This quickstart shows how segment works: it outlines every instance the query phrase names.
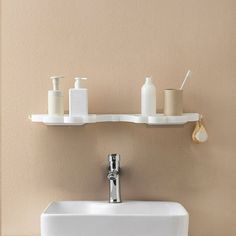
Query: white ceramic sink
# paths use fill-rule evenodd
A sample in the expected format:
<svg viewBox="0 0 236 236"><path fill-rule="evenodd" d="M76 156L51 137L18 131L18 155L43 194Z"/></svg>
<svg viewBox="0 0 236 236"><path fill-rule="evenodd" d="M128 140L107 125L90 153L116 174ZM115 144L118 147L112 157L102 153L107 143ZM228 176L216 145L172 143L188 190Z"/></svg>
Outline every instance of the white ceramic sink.
<svg viewBox="0 0 236 236"><path fill-rule="evenodd" d="M41 215L41 236L188 236L188 214L184 207L178 203L172 202L144 201L129 201L121 203L114 203L87 201L65 201L61 202L54 202L49 205Z"/></svg>

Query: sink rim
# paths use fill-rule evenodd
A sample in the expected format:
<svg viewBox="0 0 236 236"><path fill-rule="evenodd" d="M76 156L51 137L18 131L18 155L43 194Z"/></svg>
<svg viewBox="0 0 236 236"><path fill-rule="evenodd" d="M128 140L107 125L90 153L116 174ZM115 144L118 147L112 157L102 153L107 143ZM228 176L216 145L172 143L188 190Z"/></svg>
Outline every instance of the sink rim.
<svg viewBox="0 0 236 236"><path fill-rule="evenodd" d="M189 213L187 211L183 206L183 205L178 202L164 201L158 201L132 200L124 201L120 203L110 203L106 201L78 200L73 200L71 201L54 201L50 202L46 208L44 210L41 215L41 217L96 217L163 217L167 218L182 217L189 217ZM71 213L65 212L49 212L54 207L58 207L55 205L64 204L74 204L76 203L80 204L84 207L91 205L91 204L110 207L111 210L117 209L120 206L124 207L126 205L131 203L134 204L140 204L140 205L149 203L154 205L155 204L159 204L164 206L165 208L168 205L179 208L177 210L182 212L177 213L176 211L174 212L169 212L158 214L158 212L154 212L144 213L139 212L133 213L135 212L131 213L104 212L95 213L82 211L84 212L69 212Z"/></svg>

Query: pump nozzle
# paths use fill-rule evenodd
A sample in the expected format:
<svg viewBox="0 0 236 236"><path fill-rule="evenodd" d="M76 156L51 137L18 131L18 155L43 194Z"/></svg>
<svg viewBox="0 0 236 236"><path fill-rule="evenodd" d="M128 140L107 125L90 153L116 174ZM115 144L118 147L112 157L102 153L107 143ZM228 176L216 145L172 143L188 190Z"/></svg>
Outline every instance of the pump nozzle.
<svg viewBox="0 0 236 236"><path fill-rule="evenodd" d="M75 81L74 86L77 90L78 89L80 88L80 83L81 81L79 80L87 80L87 78L75 77Z"/></svg>
<svg viewBox="0 0 236 236"><path fill-rule="evenodd" d="M55 90L59 90L59 85L60 79L65 78L62 76L51 76L50 79L52 80L53 86L53 88L54 92Z"/></svg>

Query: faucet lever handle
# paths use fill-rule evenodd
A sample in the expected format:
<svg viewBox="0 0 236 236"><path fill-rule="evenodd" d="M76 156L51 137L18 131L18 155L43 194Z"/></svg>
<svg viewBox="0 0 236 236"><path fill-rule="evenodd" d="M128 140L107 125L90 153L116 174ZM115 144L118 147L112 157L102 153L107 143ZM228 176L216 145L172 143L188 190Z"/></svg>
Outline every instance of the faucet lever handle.
<svg viewBox="0 0 236 236"><path fill-rule="evenodd" d="M110 171L114 171L114 170L118 172L119 172L120 164L120 155L118 154L110 154L108 155L109 165L109 169Z"/></svg>
<svg viewBox="0 0 236 236"><path fill-rule="evenodd" d="M120 160L120 155L118 154L109 154L108 157L109 162L114 162L112 161L119 162Z"/></svg>

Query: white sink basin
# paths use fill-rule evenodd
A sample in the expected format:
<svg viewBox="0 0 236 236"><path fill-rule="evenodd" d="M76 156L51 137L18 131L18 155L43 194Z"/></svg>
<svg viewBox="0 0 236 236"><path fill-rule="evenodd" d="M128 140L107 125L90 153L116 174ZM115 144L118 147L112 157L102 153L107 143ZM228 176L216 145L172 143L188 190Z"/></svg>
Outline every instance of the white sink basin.
<svg viewBox="0 0 236 236"><path fill-rule="evenodd" d="M188 214L184 207L178 203L172 202L144 201L131 201L120 203L114 203L87 201L65 201L61 202L55 202L51 203L41 216L41 236L188 236Z"/></svg>

